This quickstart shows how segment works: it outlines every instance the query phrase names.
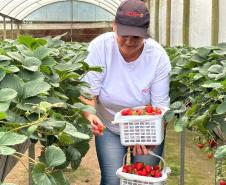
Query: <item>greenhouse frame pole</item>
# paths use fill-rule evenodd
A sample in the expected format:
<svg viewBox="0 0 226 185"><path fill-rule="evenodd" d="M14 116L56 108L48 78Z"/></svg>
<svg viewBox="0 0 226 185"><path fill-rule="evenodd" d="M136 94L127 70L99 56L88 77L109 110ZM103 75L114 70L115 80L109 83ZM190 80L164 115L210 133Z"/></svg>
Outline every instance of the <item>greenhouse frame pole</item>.
<svg viewBox="0 0 226 185"><path fill-rule="evenodd" d="M3 15L3 40L7 39L6 38L6 19Z"/></svg>
<svg viewBox="0 0 226 185"><path fill-rule="evenodd" d="M13 39L13 20L12 18L10 22L11 26L11 39Z"/></svg>
<svg viewBox="0 0 226 185"><path fill-rule="evenodd" d="M73 5L73 0L71 0L71 26L70 30L71 42L73 42L73 10L74 12Z"/></svg>
<svg viewBox="0 0 226 185"><path fill-rule="evenodd" d="M35 144L33 143L31 143L29 147L28 152L30 158L35 159ZM32 176L33 164L29 163L29 185L32 185L33 183Z"/></svg>
<svg viewBox="0 0 226 185"><path fill-rule="evenodd" d="M167 7L166 12L167 10L166 15L166 46L170 46L171 44L171 0L167 0Z"/></svg>
<svg viewBox="0 0 226 185"><path fill-rule="evenodd" d="M15 24L17 25L17 38L20 34L20 30L19 23Z"/></svg>
<svg viewBox="0 0 226 185"><path fill-rule="evenodd" d="M155 18L155 39L158 43L159 39L159 10L160 4L159 0L155 0L155 16L154 14Z"/></svg>
<svg viewBox="0 0 226 185"><path fill-rule="evenodd" d="M189 35L190 19L190 0L184 0L183 9L183 45L189 46L190 42L189 41L189 36L191 35Z"/></svg>
<svg viewBox="0 0 226 185"><path fill-rule="evenodd" d="M184 178L185 162L185 130L181 131L183 132L180 132L180 183L178 184L183 185L184 185Z"/></svg>
<svg viewBox="0 0 226 185"><path fill-rule="evenodd" d="M211 33L211 44L213 45L217 45L219 41L219 0L212 0L212 18Z"/></svg>

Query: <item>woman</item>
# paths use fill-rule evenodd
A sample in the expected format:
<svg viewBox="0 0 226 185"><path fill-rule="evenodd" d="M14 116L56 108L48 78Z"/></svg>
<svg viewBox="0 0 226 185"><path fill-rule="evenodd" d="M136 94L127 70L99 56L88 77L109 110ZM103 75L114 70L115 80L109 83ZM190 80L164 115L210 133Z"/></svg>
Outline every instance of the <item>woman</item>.
<svg viewBox="0 0 226 185"><path fill-rule="evenodd" d="M154 106L169 106L169 73L171 68L168 56L162 47L156 42L148 37L148 30L150 19L149 11L141 0L128 0L121 3L117 11L113 25L113 32L103 34L94 39L89 46L89 54L85 62L92 66L103 66L103 73L90 72L85 76L84 81L88 82L91 86L89 91L93 96L92 100L82 99L88 104L96 107L97 113L96 115L84 111L84 115L90 122L92 127L92 131L95 136L96 148L99 163L101 171L101 185L120 185L119 180L115 174L116 170L122 166L123 157L127 151L127 147L120 145L119 126L111 123L114 118L114 114L124 108L129 107L143 106L151 103ZM151 165L159 163L157 159L148 155L148 147L138 145L133 147L133 161L142 161ZM155 153L161 155L163 148L163 143L159 146L152 148ZM103 134L98 127L106 127Z"/></svg>

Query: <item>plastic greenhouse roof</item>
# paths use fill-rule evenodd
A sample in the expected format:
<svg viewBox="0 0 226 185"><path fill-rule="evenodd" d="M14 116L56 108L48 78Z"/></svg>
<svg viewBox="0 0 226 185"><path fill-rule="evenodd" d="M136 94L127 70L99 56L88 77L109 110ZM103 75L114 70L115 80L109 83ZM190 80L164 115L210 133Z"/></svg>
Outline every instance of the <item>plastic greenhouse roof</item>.
<svg viewBox="0 0 226 185"><path fill-rule="evenodd" d="M49 4L52 4L57 2L70 1L74 1L72 0L0 0L0 14L19 20L22 20L31 13L40 8ZM116 12L116 10L122 0L77 0L77 1L89 3L100 7L106 10L114 15Z"/></svg>

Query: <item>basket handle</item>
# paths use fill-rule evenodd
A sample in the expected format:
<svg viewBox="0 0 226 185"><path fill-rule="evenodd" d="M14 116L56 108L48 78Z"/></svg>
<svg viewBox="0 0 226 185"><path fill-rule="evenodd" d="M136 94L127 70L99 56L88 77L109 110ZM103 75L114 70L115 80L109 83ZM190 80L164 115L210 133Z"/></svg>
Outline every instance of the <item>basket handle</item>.
<svg viewBox="0 0 226 185"><path fill-rule="evenodd" d="M165 174L166 172L166 163L164 159L160 156L156 154L150 150L148 150L149 155L150 155L154 156L160 159L163 163L163 170ZM130 151L126 153L123 158L123 166L125 164L125 160L128 153L132 153L132 151Z"/></svg>

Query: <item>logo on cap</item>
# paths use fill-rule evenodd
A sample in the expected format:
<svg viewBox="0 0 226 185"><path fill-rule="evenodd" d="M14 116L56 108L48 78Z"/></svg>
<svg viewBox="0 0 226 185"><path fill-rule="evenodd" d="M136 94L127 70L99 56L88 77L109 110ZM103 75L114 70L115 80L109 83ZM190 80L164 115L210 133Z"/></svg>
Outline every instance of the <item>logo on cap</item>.
<svg viewBox="0 0 226 185"><path fill-rule="evenodd" d="M132 17L143 17L145 15L142 13L137 12L133 11L130 11L125 14Z"/></svg>

